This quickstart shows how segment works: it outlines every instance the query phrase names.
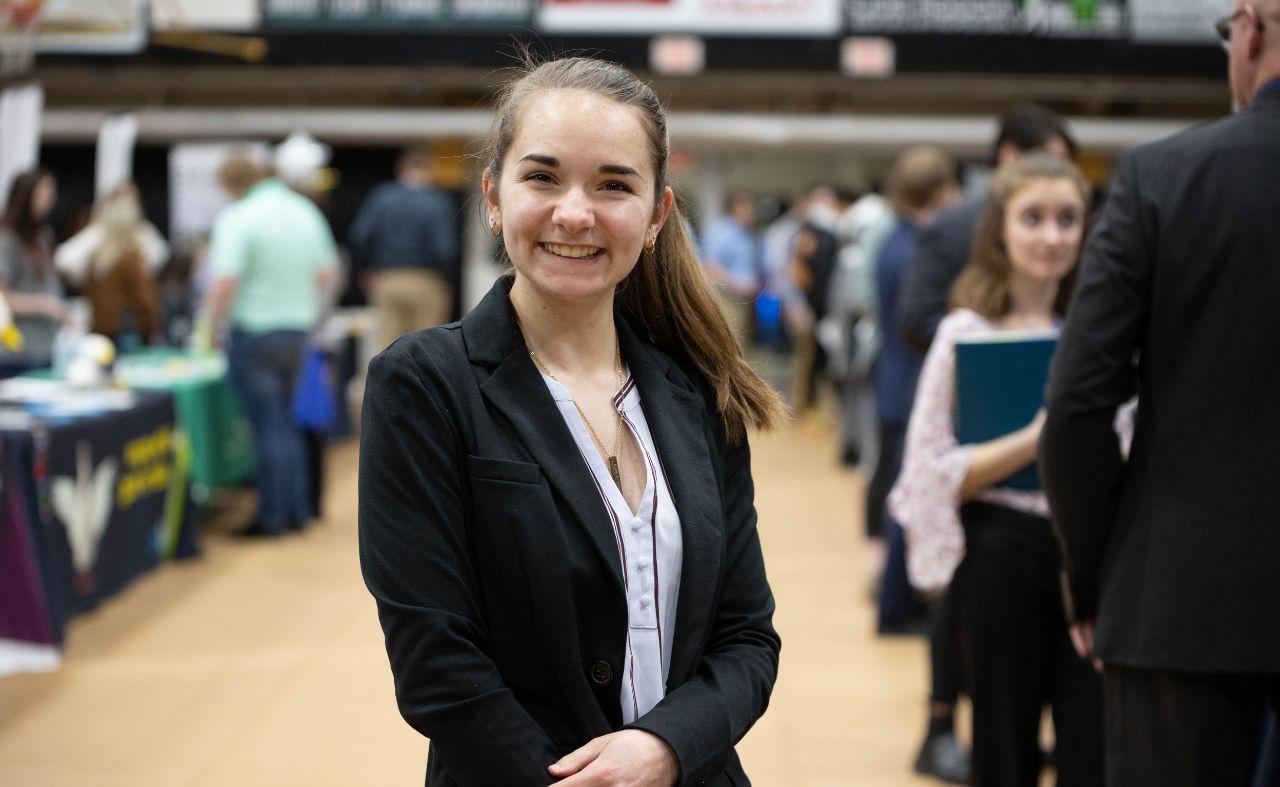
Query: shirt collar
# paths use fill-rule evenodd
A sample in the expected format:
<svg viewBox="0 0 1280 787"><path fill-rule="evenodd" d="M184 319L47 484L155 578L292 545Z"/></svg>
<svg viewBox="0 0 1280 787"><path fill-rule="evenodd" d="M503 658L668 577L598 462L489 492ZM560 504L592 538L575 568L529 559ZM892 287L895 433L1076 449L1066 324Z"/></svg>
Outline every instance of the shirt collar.
<svg viewBox="0 0 1280 787"><path fill-rule="evenodd" d="M1254 94L1253 101L1256 102L1260 100L1280 100L1280 78L1276 78L1266 83Z"/></svg>
<svg viewBox="0 0 1280 787"><path fill-rule="evenodd" d="M284 182L276 178L268 178L256 184L246 193L245 197L264 193L285 187Z"/></svg>
<svg viewBox="0 0 1280 787"><path fill-rule="evenodd" d="M640 397L632 376L629 372L620 391L623 395L619 402L615 397L615 405L624 412L630 412L640 405ZM572 393L561 383L540 370L543 379L554 399L558 402L573 403Z"/></svg>

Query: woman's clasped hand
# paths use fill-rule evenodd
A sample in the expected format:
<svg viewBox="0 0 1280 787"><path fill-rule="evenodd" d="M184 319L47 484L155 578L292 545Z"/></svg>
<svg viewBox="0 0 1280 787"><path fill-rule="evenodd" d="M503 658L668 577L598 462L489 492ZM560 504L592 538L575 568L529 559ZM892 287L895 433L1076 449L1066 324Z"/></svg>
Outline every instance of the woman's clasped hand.
<svg viewBox="0 0 1280 787"><path fill-rule="evenodd" d="M658 737L646 731L627 729L594 738L585 745L565 756L549 768L550 774L561 779L555 787L668 787L676 782L679 774L678 763L670 747Z"/></svg>

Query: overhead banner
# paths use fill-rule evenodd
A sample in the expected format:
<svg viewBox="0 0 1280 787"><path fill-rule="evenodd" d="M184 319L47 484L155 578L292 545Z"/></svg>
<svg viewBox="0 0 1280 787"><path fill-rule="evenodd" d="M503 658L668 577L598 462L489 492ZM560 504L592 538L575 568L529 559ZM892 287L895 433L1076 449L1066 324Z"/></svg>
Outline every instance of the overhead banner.
<svg viewBox="0 0 1280 787"><path fill-rule="evenodd" d="M1217 40L1213 26L1215 20L1231 9L1229 3L1207 2L1203 0L1129 0L1131 34L1135 41L1157 43L1211 43Z"/></svg>
<svg viewBox="0 0 1280 787"><path fill-rule="evenodd" d="M263 26L267 28L315 28L348 29L353 27L369 29L404 30L421 29L503 29L529 26L532 22L535 0L262 0Z"/></svg>
<svg viewBox="0 0 1280 787"><path fill-rule="evenodd" d="M1035 35L1051 37L1123 38L1126 34L1123 0L847 0L849 28L853 34L869 33L1003 35Z"/></svg>
<svg viewBox="0 0 1280 787"><path fill-rule="evenodd" d="M659 33L687 33L707 35L818 36L838 37L843 31L842 0L543 0L538 13L538 23L541 30L556 34L605 33L615 35L643 35Z"/></svg>

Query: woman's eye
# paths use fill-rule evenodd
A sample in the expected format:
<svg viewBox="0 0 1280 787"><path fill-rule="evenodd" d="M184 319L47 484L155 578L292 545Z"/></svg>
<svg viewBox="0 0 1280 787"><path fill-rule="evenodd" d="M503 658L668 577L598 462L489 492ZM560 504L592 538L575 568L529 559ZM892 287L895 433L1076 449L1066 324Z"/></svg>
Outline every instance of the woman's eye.
<svg viewBox="0 0 1280 787"><path fill-rule="evenodd" d="M1040 211L1030 210L1023 213L1023 222L1029 227L1034 227L1040 223L1041 218Z"/></svg>
<svg viewBox="0 0 1280 787"><path fill-rule="evenodd" d="M527 174L520 180L527 181L533 181L547 183L551 183L555 181L550 174L542 171L536 171Z"/></svg>
<svg viewBox="0 0 1280 787"><path fill-rule="evenodd" d="M1059 215L1059 226L1065 229L1071 229L1078 225L1079 221L1079 217L1074 213L1069 212Z"/></svg>
<svg viewBox="0 0 1280 787"><path fill-rule="evenodd" d="M603 186L604 190L630 192L633 190L626 184L618 181L608 181Z"/></svg>

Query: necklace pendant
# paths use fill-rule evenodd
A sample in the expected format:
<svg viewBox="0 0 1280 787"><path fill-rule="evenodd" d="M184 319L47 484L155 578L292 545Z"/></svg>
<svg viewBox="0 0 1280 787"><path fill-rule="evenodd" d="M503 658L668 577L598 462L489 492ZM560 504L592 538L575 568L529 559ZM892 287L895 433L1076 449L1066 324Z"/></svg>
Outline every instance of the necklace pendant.
<svg viewBox="0 0 1280 787"><path fill-rule="evenodd" d="M620 478L620 469L617 456L609 456L607 460L608 467L610 474L616 485L620 488L621 483Z"/></svg>

